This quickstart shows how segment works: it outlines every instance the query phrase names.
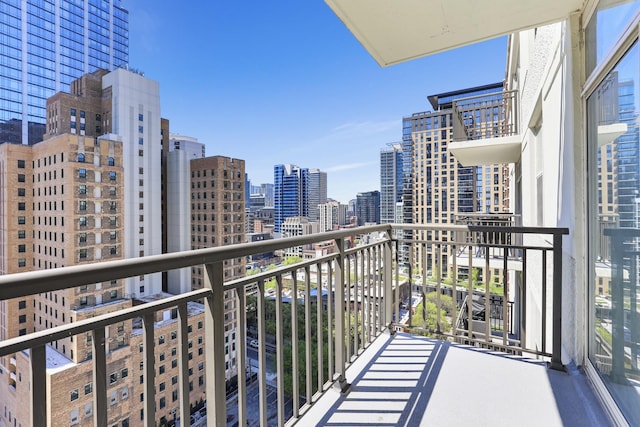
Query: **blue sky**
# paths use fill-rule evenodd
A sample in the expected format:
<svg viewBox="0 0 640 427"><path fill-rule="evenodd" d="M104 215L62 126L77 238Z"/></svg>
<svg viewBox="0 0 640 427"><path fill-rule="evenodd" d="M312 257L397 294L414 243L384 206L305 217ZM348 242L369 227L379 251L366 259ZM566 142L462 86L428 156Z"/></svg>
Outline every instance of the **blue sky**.
<svg viewBox="0 0 640 427"><path fill-rule="evenodd" d="M319 168L328 173L328 196L345 203L361 191L379 190L379 151L389 143L401 140L402 117L430 109L426 95L501 81L505 78L506 37L385 68L379 67L322 0L181 2L162 0L123 0L122 5L130 11L130 66L145 71L145 76L160 82L162 115L169 119L172 132L196 137L207 146L206 155L221 155L244 159L249 177L254 184L273 181L273 165L281 163L291 163L310 168Z"/></svg>

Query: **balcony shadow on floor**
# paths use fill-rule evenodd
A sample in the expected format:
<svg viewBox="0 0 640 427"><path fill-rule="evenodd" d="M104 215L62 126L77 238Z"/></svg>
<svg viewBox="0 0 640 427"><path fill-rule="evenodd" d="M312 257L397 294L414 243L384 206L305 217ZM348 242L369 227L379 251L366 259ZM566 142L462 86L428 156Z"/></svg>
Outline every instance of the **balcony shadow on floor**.
<svg viewBox="0 0 640 427"><path fill-rule="evenodd" d="M335 392L326 393L301 420L300 425L335 426L515 426L604 426L610 423L588 383L584 374L576 369L561 372L548 369L545 361L526 358L409 334L400 333L393 336L381 334L347 370L347 379L351 384L351 392L346 395Z"/></svg>
<svg viewBox="0 0 640 427"><path fill-rule="evenodd" d="M448 346L446 342L409 335L402 335L388 338L357 377L353 380L350 393L339 398L316 425L327 426L381 426L414 425L420 424L438 377L439 372L446 357Z"/></svg>

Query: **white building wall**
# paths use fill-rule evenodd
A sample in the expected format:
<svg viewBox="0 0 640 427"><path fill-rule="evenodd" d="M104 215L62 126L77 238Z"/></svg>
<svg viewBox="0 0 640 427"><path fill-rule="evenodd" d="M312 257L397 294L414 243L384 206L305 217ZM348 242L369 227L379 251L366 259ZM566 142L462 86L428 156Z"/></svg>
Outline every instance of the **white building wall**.
<svg viewBox="0 0 640 427"><path fill-rule="evenodd" d="M124 258L162 254L161 203L161 124L159 83L127 70L117 69L103 77L103 90L112 86L112 131L123 138L123 161L125 173ZM133 295L144 296L162 292L162 275L158 273L142 277L130 278L125 281L125 293ZM138 119L142 113L142 122Z"/></svg>
<svg viewBox="0 0 640 427"><path fill-rule="evenodd" d="M186 251L191 249L190 188L190 161L189 152L182 150L168 152L167 159L167 224L168 234L167 238L168 252ZM173 294L178 294L191 291L191 268L185 268L168 272L168 291Z"/></svg>
<svg viewBox="0 0 640 427"><path fill-rule="evenodd" d="M584 201L586 192L582 157L586 154L586 148L580 131L582 124L581 102L574 102L574 98L580 99L580 92L573 87L580 70L572 67L580 53L570 31L577 29L578 21L572 20L518 33L511 36L508 57L507 81L510 89L518 89L520 96L520 133L523 142L520 162L511 167L511 194L515 194L510 208L521 215L523 226L568 227L572 238L563 238L563 353L562 360L565 364L575 361L580 365L583 357L581 335L575 322L583 322L584 315L577 313L583 306L580 295L576 295L576 279L585 273L577 271L586 269L584 247L576 254L576 242L583 240L586 224ZM528 309L527 328L528 347L540 348L542 306L541 293L542 256L529 252L527 260L527 305ZM547 339L552 340L552 289L548 288ZM532 244L548 244L551 236L527 236L524 242ZM552 256L548 260L548 284L552 283L551 270ZM583 188L576 187L577 182L584 183Z"/></svg>
<svg viewBox="0 0 640 427"><path fill-rule="evenodd" d="M175 134L170 134L170 138L169 151L186 151L189 159L196 159L205 157L205 144L198 142L198 138Z"/></svg>

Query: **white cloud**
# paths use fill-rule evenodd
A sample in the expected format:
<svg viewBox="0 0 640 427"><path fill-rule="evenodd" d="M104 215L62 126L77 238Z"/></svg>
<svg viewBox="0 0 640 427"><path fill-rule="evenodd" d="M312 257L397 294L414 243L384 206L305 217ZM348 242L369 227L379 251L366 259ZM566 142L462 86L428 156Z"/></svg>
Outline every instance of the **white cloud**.
<svg viewBox="0 0 640 427"><path fill-rule="evenodd" d="M350 163L332 166L329 167L324 169L324 171L329 172L338 172L351 170L361 168L368 166L374 165L377 163L373 162L359 162L355 163Z"/></svg>

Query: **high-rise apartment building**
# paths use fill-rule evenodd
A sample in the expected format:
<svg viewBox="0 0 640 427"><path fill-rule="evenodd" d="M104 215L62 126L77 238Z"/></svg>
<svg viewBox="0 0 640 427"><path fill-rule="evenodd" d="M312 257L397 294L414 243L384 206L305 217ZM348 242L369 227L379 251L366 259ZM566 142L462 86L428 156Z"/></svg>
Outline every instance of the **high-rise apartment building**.
<svg viewBox="0 0 640 427"><path fill-rule="evenodd" d="M356 201L356 213L358 224L359 226L372 223L376 224L380 223L380 191L371 191L369 192L362 192L357 194Z"/></svg>
<svg viewBox="0 0 640 427"><path fill-rule="evenodd" d="M317 222L311 222L305 217L289 217L282 223L282 237L291 237L302 236L316 233L319 231ZM285 248L284 253L286 257L291 257L295 256L299 257L303 257L303 246Z"/></svg>
<svg viewBox="0 0 640 427"><path fill-rule="evenodd" d="M128 12L122 6L120 0L106 1L72 0L40 1L1 0L0 5L0 37L3 47L0 52L0 143L34 144L41 141L45 132L47 99L56 93L69 90L69 86L73 81L86 73L101 69L111 70L128 65Z"/></svg>
<svg viewBox="0 0 640 427"><path fill-rule="evenodd" d="M309 213L309 170L292 164L282 164L274 166L274 206L275 210L274 219L274 231L280 234L282 225L286 218L291 217L308 217Z"/></svg>
<svg viewBox="0 0 640 427"><path fill-rule="evenodd" d="M432 95L428 97L434 111L416 113L403 119L403 137L404 167L409 165L409 170L403 170L404 176L403 190L404 222L420 224L454 224L458 215L472 213L505 213L508 209L508 202L504 199L507 173L506 165L462 166L449 151L448 146L454 141L468 139L464 131L456 135L456 130L465 126L476 130L481 129L483 135L504 126L505 118L504 114L493 113L493 105L489 113L479 107L470 107L462 113L453 104L482 95L491 97L494 93L497 101L502 100L502 82L483 86ZM427 248L427 268L431 269L435 258L432 249ZM443 246L439 265L447 265L448 256L447 247ZM427 237L413 233L413 238ZM416 251L414 260L419 259ZM404 238L411 238L408 232Z"/></svg>
<svg viewBox="0 0 640 427"><path fill-rule="evenodd" d="M326 203L327 199L327 176L326 172L323 172L318 169L309 169L309 196L308 201L309 205L308 212L308 216L311 221L318 221L319 217L318 210L318 205Z"/></svg>
<svg viewBox="0 0 640 427"><path fill-rule="evenodd" d="M270 183L264 183L260 185L261 189L261 194L263 194L265 198L265 206L268 207L273 207L274 205L274 184Z"/></svg>
<svg viewBox="0 0 640 427"><path fill-rule="evenodd" d="M393 223L400 222L402 218L396 218L396 204L402 201L402 187L403 171L402 167L403 163L402 151L402 147L401 143L389 144L389 148L381 150L380 155L380 177L381 181L380 196L380 223Z"/></svg>
<svg viewBox="0 0 640 427"><path fill-rule="evenodd" d="M319 232L323 232L333 230L335 227L344 225L348 223L347 210L347 205L341 204L334 200L332 200L318 206L319 218Z"/></svg>
<svg viewBox="0 0 640 427"><path fill-rule="evenodd" d="M161 129L159 84L132 71L118 69L111 72L100 70L82 77L71 83L71 93L58 93L47 102L47 137L66 133L89 137L96 137L106 134L114 134L123 144L124 191L127 196L124 200L124 257L129 258L162 253L161 200L162 187L161 162L158 156L162 139ZM162 276L155 274L127 279L125 286L127 295L143 296L156 294L162 290Z"/></svg>

